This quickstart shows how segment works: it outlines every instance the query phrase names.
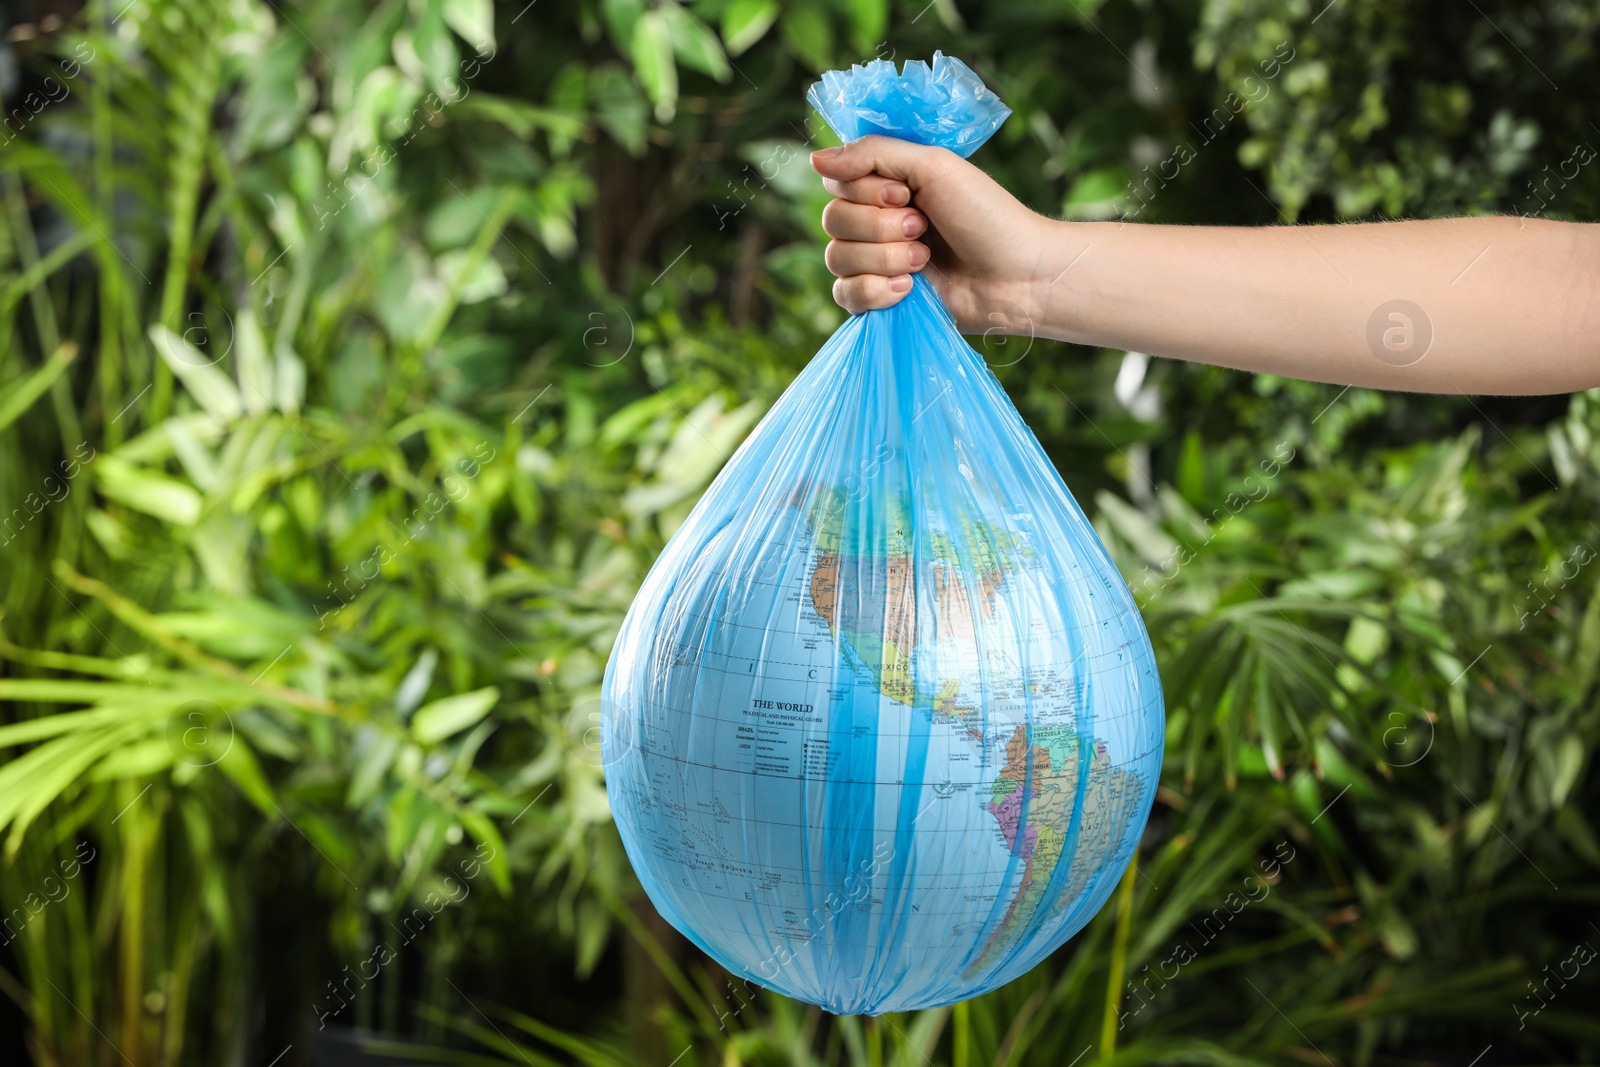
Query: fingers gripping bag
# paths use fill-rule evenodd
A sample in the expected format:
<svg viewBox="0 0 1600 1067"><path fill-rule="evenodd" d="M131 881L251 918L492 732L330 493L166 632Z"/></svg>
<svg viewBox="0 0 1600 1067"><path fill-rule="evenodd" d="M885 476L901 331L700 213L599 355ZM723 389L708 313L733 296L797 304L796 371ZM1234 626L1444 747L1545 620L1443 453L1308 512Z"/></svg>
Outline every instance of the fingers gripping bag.
<svg viewBox="0 0 1600 1067"><path fill-rule="evenodd" d="M1068 489L982 359L964 342L933 288L920 276L898 305L852 317L838 329L729 461L650 571L620 630L604 679L601 744L608 794L625 849L652 903L672 925L734 975L834 1013L872 1015L947 1005L991 990L1032 968L1097 914L1129 864L1151 807L1162 758L1165 711L1152 649L1131 594ZM962 62L936 53L932 64L879 62L825 75L808 97L843 138L878 132L971 154L1010 113Z"/></svg>

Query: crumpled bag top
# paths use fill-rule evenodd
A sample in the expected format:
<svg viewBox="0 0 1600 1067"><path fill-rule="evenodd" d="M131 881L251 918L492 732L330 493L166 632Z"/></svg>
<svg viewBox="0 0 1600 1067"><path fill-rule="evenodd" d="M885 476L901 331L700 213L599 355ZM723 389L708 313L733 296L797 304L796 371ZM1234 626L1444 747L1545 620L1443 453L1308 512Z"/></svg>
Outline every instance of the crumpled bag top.
<svg viewBox="0 0 1600 1067"><path fill-rule="evenodd" d="M891 61L878 59L845 71L828 71L808 90L807 99L845 143L876 133L920 144L943 147L967 158L989 139L1012 113L969 67L960 60L935 51L931 66L922 60L908 60L899 72Z"/></svg>

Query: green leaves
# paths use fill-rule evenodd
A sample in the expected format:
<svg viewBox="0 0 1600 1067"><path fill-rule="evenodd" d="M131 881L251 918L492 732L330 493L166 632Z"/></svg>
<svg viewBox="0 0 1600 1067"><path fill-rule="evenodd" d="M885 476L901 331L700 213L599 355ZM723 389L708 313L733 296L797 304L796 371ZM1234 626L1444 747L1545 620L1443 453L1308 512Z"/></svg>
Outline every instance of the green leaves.
<svg viewBox="0 0 1600 1067"><path fill-rule="evenodd" d="M854 44L859 51L866 53L875 53L887 42L884 37L890 22L890 0L849 0L848 7Z"/></svg>
<svg viewBox="0 0 1600 1067"><path fill-rule="evenodd" d="M238 389L215 364L228 353L203 353L184 338L162 325L157 324L150 328L150 340L166 365L205 410L219 420L226 422L241 416L244 408Z"/></svg>
<svg viewBox="0 0 1600 1067"><path fill-rule="evenodd" d="M494 51L493 0L444 0L442 11L443 19L450 28L481 53L488 53Z"/></svg>
<svg viewBox="0 0 1600 1067"><path fill-rule="evenodd" d="M90 704L87 710L52 713L0 726L0 749L34 746L0 764L0 830L11 827L6 850L14 856L30 823L58 799L70 799L102 782L150 777L172 771L193 774L217 765L263 813L274 811L273 792L246 742L237 736L227 709L236 709L251 695L240 686L194 674L148 673L140 684L48 679L0 679L0 700L24 702ZM186 745L186 731L201 733L197 745Z"/></svg>
<svg viewBox="0 0 1600 1067"><path fill-rule="evenodd" d="M1116 214L1128 192L1128 183L1125 171L1120 167L1107 167L1089 171L1076 179L1063 202L1063 210L1069 217L1091 219L1109 218Z"/></svg>
<svg viewBox="0 0 1600 1067"><path fill-rule="evenodd" d="M420 744L429 745L440 742L481 721L499 699L499 689L491 686L429 703L418 709L411 721L411 733Z"/></svg>
<svg viewBox="0 0 1600 1067"><path fill-rule="evenodd" d="M601 0L600 8L610 38L619 51L626 51L628 45L631 40L636 22L649 6L645 0Z"/></svg>
<svg viewBox="0 0 1600 1067"><path fill-rule="evenodd" d="M684 7L674 4L663 8L674 54L679 62L690 68L712 76L720 82L728 82L732 76L732 70L720 44L707 26Z"/></svg>
<svg viewBox="0 0 1600 1067"><path fill-rule="evenodd" d="M266 52L252 63L240 96L238 125L233 134L233 142L239 151L246 153L275 149L291 139L315 102L315 86L303 67L311 44L296 33L279 34Z"/></svg>
<svg viewBox="0 0 1600 1067"><path fill-rule="evenodd" d="M783 11L780 27L784 39L794 53L802 59L814 72L819 73L834 65L834 40L833 25L823 8L808 4L793 4Z"/></svg>
<svg viewBox="0 0 1600 1067"><path fill-rule="evenodd" d="M199 519L203 504L202 496L188 484L156 471L130 463L114 454L105 454L97 460L96 487L102 496L140 512L180 526L193 526Z"/></svg>
<svg viewBox="0 0 1600 1067"><path fill-rule="evenodd" d="M775 0L732 0L722 10L721 33L729 55L737 56L746 51L762 38L777 19L779 8Z"/></svg>
<svg viewBox="0 0 1600 1067"><path fill-rule="evenodd" d="M649 114L645 100L634 82L618 64L603 64L592 72L590 93L594 103L596 119L601 128L634 157L644 153Z"/></svg>
<svg viewBox="0 0 1600 1067"><path fill-rule="evenodd" d="M664 123L670 121L675 113L679 91L678 64L725 82L732 78L732 70L722 46L705 23L680 4L669 2L640 11L626 3L611 3L606 8L613 35L626 32L627 50L639 82L653 106L656 119Z"/></svg>
<svg viewBox="0 0 1600 1067"><path fill-rule="evenodd" d="M245 410L251 414L262 414L276 405L286 411L296 410L298 397L289 398L287 389L280 389L273 359L267 351L266 340L254 309L248 306L239 310L235 327L235 358L238 374L240 399Z"/></svg>
<svg viewBox="0 0 1600 1067"><path fill-rule="evenodd" d="M145 733L151 722L123 719L94 730L84 729L84 720L77 720L78 729L71 734L48 741L0 766L0 830L10 827L5 849L7 856L15 855L30 824L52 803L85 778L95 763Z"/></svg>
<svg viewBox="0 0 1600 1067"><path fill-rule="evenodd" d="M76 354L76 346L69 342L59 347L54 355L33 371L18 385L13 385L0 400L0 432L4 430L31 407L34 402L48 389L74 359Z"/></svg>
<svg viewBox="0 0 1600 1067"><path fill-rule="evenodd" d="M655 110L656 119L663 122L671 120L676 107L678 83L669 18L664 10L657 8L646 12L635 22L631 33L630 54L636 74Z"/></svg>

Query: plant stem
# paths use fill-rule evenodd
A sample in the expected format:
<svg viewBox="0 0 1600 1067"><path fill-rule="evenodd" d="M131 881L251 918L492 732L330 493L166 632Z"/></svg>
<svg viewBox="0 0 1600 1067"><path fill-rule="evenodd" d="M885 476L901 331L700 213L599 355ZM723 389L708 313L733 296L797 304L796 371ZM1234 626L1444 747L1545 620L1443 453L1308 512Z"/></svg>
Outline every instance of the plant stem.
<svg viewBox="0 0 1600 1067"><path fill-rule="evenodd" d="M115 268L101 271L97 288L100 347L97 366L100 374L101 418L106 446L114 448L122 443L125 430L118 417L122 411L124 350L118 325L123 296L121 271ZM95 208L102 219L114 224L115 168L112 107L109 78L97 72L90 77L90 119L94 146L92 186ZM97 14L102 30L109 32L114 15L109 3L101 2Z"/></svg>
<svg viewBox="0 0 1600 1067"><path fill-rule="evenodd" d="M465 280L486 257L494 243L502 237L502 230L522 197L519 189L509 187L502 191L487 215L482 215L482 224L449 287L446 297L423 330L416 346L418 351L424 353L435 345L457 307Z"/></svg>
<svg viewBox="0 0 1600 1067"><path fill-rule="evenodd" d="M1117 915L1111 959L1101 1037L1101 1059L1110 1058L1115 1051L1122 989L1130 931L1134 880L1137 875L1138 856L1136 851L1121 881L1118 894Z"/></svg>
<svg viewBox="0 0 1600 1067"><path fill-rule="evenodd" d="M121 972L120 979L120 1026L122 1047L132 1049L132 1055L138 1057L143 1050L141 1035L142 999L144 990L145 906L144 892L147 874L147 855L151 835L144 812L137 809L138 796L134 796L119 819L124 818L128 821L121 829L121 841L126 859L122 868L118 923ZM132 783L123 783L119 790L118 799L133 793Z"/></svg>
<svg viewBox="0 0 1600 1067"><path fill-rule="evenodd" d="M219 59L208 15L190 18L196 44L194 60L179 72L168 95L171 105L172 138L173 148L169 180L168 259L161 297L158 322L181 333L182 312L189 280L196 216L207 142L211 131L211 113L216 92ZM166 418L170 404L172 373L163 361L155 364L155 386L151 404L152 422ZM207 8L197 5L192 11L204 13Z"/></svg>
<svg viewBox="0 0 1600 1067"><path fill-rule="evenodd" d="M29 410L34 402L55 383L65 369L75 359L77 351L76 345L69 341L58 346L52 355L7 396L0 400L0 430L4 430Z"/></svg>
<svg viewBox="0 0 1600 1067"><path fill-rule="evenodd" d="M159 645L188 665L245 685L300 709L326 715L340 714L340 709L330 701L291 688L263 682L231 663L209 655L195 644L175 635L162 624L158 618L104 583L81 574L63 560L57 559L53 568L56 575L74 589L105 604L108 610L127 626Z"/></svg>

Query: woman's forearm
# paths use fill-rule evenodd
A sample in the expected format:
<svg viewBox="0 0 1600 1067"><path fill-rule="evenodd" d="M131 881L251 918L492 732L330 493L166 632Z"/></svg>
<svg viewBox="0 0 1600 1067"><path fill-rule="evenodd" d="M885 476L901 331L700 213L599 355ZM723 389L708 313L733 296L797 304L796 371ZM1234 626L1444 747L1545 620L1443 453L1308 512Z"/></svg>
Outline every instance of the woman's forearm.
<svg viewBox="0 0 1600 1067"><path fill-rule="evenodd" d="M822 215L837 301L853 313L893 306L911 289L912 274L925 269L960 327L970 332L1001 329L1330 383L1422 392L1526 394L1568 392L1600 386L1600 226L1508 217L1319 226L1199 227L1056 221L1034 214L974 165L947 151L870 135L846 146L816 153L812 163L835 198Z"/></svg>
<svg viewBox="0 0 1600 1067"><path fill-rule="evenodd" d="M1502 217L1325 226L1195 227L1120 223L1048 222L1050 257L1034 286L1038 332L1061 339L1345 385L1424 392L1532 394L1575 391L1600 385L1600 226Z"/></svg>

